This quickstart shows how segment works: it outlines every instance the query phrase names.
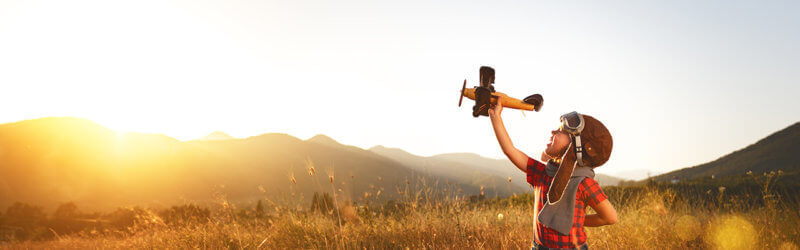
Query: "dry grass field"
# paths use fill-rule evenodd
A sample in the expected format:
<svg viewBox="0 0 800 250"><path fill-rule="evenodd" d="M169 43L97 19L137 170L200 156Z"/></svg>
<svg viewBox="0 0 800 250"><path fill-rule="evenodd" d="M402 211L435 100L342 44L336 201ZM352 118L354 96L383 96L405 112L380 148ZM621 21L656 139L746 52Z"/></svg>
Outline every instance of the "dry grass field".
<svg viewBox="0 0 800 250"><path fill-rule="evenodd" d="M326 199L320 196L312 207L287 197L282 203L266 199L258 207L231 204L221 197L217 208L203 209L193 206L173 207L170 213L138 208L128 209L130 222L121 226L89 226L68 234L59 234L51 228L39 234L52 236L29 240L15 239L7 234L0 247L13 249L40 248L86 249L97 248L126 249L158 248L183 249L187 248L238 249L468 249L525 249L530 247L532 236L532 195L521 194L506 198L480 199L459 196L454 192L443 194L435 189L429 188L407 193L404 200L382 204L372 203L350 205L338 196ZM753 178L762 188L761 192L745 196L759 202L741 202L742 196L726 194L725 187L694 194L682 194L675 188L653 185L643 185L628 187L607 187L606 191L619 213L619 223L609 226L587 229L590 247L596 249L675 249L698 248L727 249L798 249L800 234L800 210L794 197L775 195L774 178L766 175Z"/></svg>

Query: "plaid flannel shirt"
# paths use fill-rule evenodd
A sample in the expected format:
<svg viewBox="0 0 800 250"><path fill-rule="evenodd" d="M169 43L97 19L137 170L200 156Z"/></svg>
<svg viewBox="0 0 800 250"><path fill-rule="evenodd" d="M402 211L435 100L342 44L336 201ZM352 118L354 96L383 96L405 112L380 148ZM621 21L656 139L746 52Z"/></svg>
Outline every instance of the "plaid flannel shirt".
<svg viewBox="0 0 800 250"><path fill-rule="evenodd" d="M593 178L584 178L578 187L575 203L575 209L572 228L570 235L564 235L537 222L537 228L539 244L549 248L570 248L577 247L585 243L587 238L583 225L585 218L585 210L586 206L594 206L607 199L599 184ZM536 204L536 209L540 212L547 200L547 193L553 177L547 175L545 171L546 165L529 157L527 165L527 182L534 187L541 187L539 204Z"/></svg>

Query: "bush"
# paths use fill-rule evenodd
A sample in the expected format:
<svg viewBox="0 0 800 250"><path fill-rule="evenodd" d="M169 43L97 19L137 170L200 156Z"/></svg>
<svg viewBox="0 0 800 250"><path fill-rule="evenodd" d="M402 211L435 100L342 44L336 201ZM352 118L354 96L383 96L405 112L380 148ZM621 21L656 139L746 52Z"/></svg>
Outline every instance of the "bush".
<svg viewBox="0 0 800 250"><path fill-rule="evenodd" d="M115 229L130 232L135 232L141 230L165 225L162 219L150 210L145 209L138 207L131 208L119 208L110 214L103 216L104 219Z"/></svg>
<svg viewBox="0 0 800 250"><path fill-rule="evenodd" d="M41 207L31 205L19 202L16 202L8 208L2 218L3 238L11 238L21 240L44 239L53 237L52 233L45 229L45 227L47 220L46 214L42 211Z"/></svg>
<svg viewBox="0 0 800 250"><path fill-rule="evenodd" d="M187 204L180 206L174 206L167 210L165 210L159 213L163 219L165 223L172 225L178 224L182 224L190 222L207 222L210 216L210 212L208 208L202 208L197 205L193 204Z"/></svg>

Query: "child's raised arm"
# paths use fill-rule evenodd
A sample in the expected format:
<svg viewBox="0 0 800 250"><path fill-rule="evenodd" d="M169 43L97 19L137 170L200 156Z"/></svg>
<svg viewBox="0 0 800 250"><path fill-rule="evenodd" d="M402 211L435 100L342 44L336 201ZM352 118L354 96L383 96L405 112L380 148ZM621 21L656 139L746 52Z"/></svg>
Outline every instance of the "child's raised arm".
<svg viewBox="0 0 800 250"><path fill-rule="evenodd" d="M489 110L489 114L495 134L504 153L512 163L522 171L525 172L527 171L528 156L514 147L512 142L506 130L501 117L503 107L500 98L503 98L498 96L497 104Z"/></svg>

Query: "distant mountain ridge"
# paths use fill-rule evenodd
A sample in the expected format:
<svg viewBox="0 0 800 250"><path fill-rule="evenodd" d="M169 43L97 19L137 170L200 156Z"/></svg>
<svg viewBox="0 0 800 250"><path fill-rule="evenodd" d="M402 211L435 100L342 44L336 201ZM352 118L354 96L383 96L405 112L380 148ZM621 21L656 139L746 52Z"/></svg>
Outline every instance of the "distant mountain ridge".
<svg viewBox="0 0 800 250"><path fill-rule="evenodd" d="M498 177L475 171L464 178L437 175L435 168L414 168L369 150L341 144L329 137L320 134L305 141L286 134L271 133L242 139L238 139L217 133L214 140L180 141L163 135L134 133L118 133L85 119L62 117L52 117L0 124L0 208L17 201L48 207L71 201L90 209L105 209L128 205L171 205L184 202L213 202L221 193L231 202L251 201L266 197L304 197L307 202L314 192L335 192L341 200L359 201L366 197L385 201L398 197L401 187L416 188L419 182L441 185L448 183L464 195L479 194L482 186L487 195L504 195L525 190L519 187L508 188L506 177Z"/></svg>
<svg viewBox="0 0 800 250"><path fill-rule="evenodd" d="M228 140L235 139L235 138L221 131L215 131L197 140L205 141L224 140Z"/></svg>
<svg viewBox="0 0 800 250"><path fill-rule="evenodd" d="M785 172L791 172L800 170L800 136L800 121L789 126L766 137L744 148L728 154L713 161L695 166L681 169L667 173L654 177L656 181L666 181L674 179L691 179L710 176L721 177L744 174L749 171L759 174L765 172L781 170Z"/></svg>
<svg viewBox="0 0 800 250"><path fill-rule="evenodd" d="M410 167L415 168L421 171L435 171L436 175L448 178L458 179L466 181L474 181L478 180L485 185L489 185L500 188L510 178L515 187L527 190L528 186L525 173L521 171L508 160L488 158L472 153L449 153L436 155L428 157L417 156L396 148L389 148L381 146L376 146L369 149L369 150L397 161ZM615 185L619 184L623 179L602 174L596 174L595 178L602 186Z"/></svg>
<svg viewBox="0 0 800 250"><path fill-rule="evenodd" d="M375 146L368 150L394 160L402 164L418 171L438 176L447 179L484 187L487 189L487 194L492 194L491 190L506 190L513 193L522 193L526 191L528 186L525 181L525 174L520 171L515 172L502 170L489 172L485 171L481 171L482 167L477 167L474 165L466 164L444 157L423 157L411 154L403 150L395 148L389 148L381 146ZM510 176L512 182L507 181Z"/></svg>
<svg viewBox="0 0 800 250"><path fill-rule="evenodd" d="M331 138L325 135L319 134L307 139L307 141L320 144L332 146L339 146L343 145L332 138Z"/></svg>

